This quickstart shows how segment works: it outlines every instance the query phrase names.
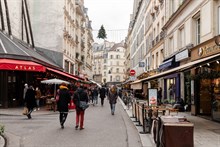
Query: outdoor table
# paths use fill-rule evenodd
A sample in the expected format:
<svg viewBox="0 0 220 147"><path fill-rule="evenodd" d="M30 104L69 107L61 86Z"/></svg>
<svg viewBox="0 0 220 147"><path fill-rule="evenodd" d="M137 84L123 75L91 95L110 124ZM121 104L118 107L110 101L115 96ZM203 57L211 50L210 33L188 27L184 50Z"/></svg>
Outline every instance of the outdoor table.
<svg viewBox="0 0 220 147"><path fill-rule="evenodd" d="M159 135L159 140L158 140L161 147L192 147L194 146L193 135L193 131L194 125L188 121L187 120L184 116L161 116L161 126L157 126L160 127L157 135Z"/></svg>

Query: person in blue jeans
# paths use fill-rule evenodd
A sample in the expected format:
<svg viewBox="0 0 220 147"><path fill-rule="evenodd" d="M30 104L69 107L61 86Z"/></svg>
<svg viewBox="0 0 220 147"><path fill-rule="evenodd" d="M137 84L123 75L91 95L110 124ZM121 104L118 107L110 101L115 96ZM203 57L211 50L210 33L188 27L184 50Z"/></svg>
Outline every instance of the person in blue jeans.
<svg viewBox="0 0 220 147"><path fill-rule="evenodd" d="M112 85L109 91L108 97L110 105L111 110L111 114L114 115L115 111L115 107L117 102L118 93L117 92L117 87L114 85Z"/></svg>
<svg viewBox="0 0 220 147"><path fill-rule="evenodd" d="M92 92L93 97L93 101L94 101L93 105L98 104L98 92L99 94L97 87L95 87Z"/></svg>

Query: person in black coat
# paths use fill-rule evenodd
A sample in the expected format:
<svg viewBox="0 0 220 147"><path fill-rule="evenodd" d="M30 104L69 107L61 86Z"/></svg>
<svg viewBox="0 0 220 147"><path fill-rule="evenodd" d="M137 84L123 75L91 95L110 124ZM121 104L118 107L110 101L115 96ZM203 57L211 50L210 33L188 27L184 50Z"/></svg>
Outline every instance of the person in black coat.
<svg viewBox="0 0 220 147"><path fill-rule="evenodd" d="M80 109L79 103L80 105L80 101L86 101L84 102L88 103L88 93L86 92L87 88L82 86L80 86L74 94L74 102L76 106L76 124L75 129L79 129L78 128L80 125L80 130L84 129L84 119L85 109L84 111L81 107ZM80 120L80 124L79 122Z"/></svg>
<svg viewBox="0 0 220 147"><path fill-rule="evenodd" d="M34 90L33 86L29 86L29 87L26 92L25 97L25 101L24 99L26 107L28 108L28 112L27 115L28 119L29 119L33 118L31 116L31 114L33 110L36 106L35 94L35 90Z"/></svg>
<svg viewBox="0 0 220 147"><path fill-rule="evenodd" d="M59 100L57 102L57 108L60 113L59 117L60 123L62 129L64 128L64 124L68 115L69 108L68 110L68 105L70 102L71 98L70 93L66 84L64 83L63 82L59 88Z"/></svg>
<svg viewBox="0 0 220 147"><path fill-rule="evenodd" d="M102 86L100 90L100 94L101 102L102 107L104 104L104 99L106 96L106 91L105 87Z"/></svg>

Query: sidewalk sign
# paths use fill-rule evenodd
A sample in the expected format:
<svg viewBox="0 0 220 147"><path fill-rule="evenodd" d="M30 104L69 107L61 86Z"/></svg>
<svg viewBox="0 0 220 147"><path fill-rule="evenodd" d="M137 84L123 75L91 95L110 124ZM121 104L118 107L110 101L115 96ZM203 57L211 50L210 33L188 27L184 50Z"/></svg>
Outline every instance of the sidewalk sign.
<svg viewBox="0 0 220 147"><path fill-rule="evenodd" d="M157 106L157 89L148 88L148 102L149 106Z"/></svg>

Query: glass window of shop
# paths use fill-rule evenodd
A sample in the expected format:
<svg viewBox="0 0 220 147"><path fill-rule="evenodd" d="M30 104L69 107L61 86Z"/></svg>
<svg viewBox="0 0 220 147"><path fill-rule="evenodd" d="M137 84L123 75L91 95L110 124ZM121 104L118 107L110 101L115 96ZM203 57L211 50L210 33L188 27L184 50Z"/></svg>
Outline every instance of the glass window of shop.
<svg viewBox="0 0 220 147"><path fill-rule="evenodd" d="M219 62L214 62L198 69L197 70L197 75L199 78L200 82L200 86L199 91L200 89L199 108L199 113L200 115L204 115L210 117L212 117L213 120L220 121L220 73L219 75L220 70L220 66Z"/></svg>
<svg viewBox="0 0 220 147"><path fill-rule="evenodd" d="M167 99L169 102L170 103L174 103L175 101L175 78L170 78L172 79L167 79L167 85L166 88L167 86L166 92L167 90Z"/></svg>

